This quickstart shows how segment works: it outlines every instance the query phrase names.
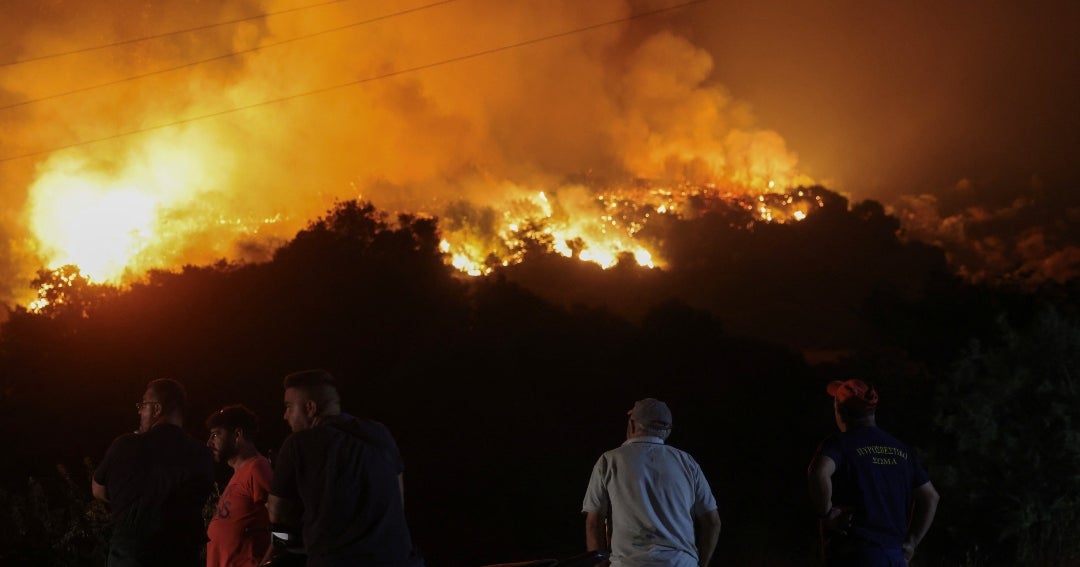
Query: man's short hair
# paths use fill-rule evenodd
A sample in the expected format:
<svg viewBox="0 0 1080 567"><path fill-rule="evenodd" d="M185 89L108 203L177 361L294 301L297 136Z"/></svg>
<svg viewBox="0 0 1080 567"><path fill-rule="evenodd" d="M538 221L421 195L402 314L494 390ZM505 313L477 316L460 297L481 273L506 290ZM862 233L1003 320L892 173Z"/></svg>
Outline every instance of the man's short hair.
<svg viewBox="0 0 1080 567"><path fill-rule="evenodd" d="M283 383L285 389L293 388L301 390L310 399L316 403L320 413L329 408L336 408L340 403L340 398L335 385L335 380L332 374L322 369L313 369L291 373L284 378Z"/></svg>
<svg viewBox="0 0 1080 567"><path fill-rule="evenodd" d="M176 380L163 378L153 380L147 384L147 388L152 390L161 406L163 414L181 413L185 412L187 400L186 390L182 384Z"/></svg>
<svg viewBox="0 0 1080 567"><path fill-rule="evenodd" d="M248 440L252 440L258 435L258 419L255 413L241 404L235 404L226 406L210 415L205 422L207 430L218 428L229 430L241 429Z"/></svg>

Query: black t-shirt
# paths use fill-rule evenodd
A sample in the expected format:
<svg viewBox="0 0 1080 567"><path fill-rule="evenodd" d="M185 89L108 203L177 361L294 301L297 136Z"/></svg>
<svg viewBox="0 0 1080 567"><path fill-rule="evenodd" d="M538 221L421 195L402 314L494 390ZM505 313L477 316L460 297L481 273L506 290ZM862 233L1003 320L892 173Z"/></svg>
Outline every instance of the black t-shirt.
<svg viewBox="0 0 1080 567"><path fill-rule="evenodd" d="M832 459L837 466L833 476L833 506L850 509L854 512L850 533L864 540L888 547L899 547L907 533L908 513L914 488L929 482L928 476L919 460L905 444L877 427L864 426L831 436L822 443L818 453Z"/></svg>
<svg viewBox="0 0 1080 567"><path fill-rule="evenodd" d="M206 540L202 509L212 489L214 468L212 455L206 446L187 435L181 428L171 424L159 424L142 434L129 433L115 439L94 474L94 480L106 487L112 513L113 531L112 540L143 546L166 546L174 544L202 545Z"/></svg>
<svg viewBox="0 0 1080 567"><path fill-rule="evenodd" d="M293 433L284 442L277 456L270 493L278 497L299 502L303 505L302 532L309 567L345 565L402 566L417 564L403 508L398 476L403 470L402 460L396 444L388 429L380 423L343 414L329 418L313 428Z"/></svg>

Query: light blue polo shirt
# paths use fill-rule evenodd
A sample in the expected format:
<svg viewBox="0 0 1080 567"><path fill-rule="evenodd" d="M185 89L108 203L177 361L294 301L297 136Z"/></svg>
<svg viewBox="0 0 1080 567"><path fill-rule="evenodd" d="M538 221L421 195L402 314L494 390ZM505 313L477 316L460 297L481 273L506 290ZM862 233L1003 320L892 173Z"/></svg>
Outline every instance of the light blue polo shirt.
<svg viewBox="0 0 1080 567"><path fill-rule="evenodd" d="M611 560L613 566L634 567L656 566L697 567L698 557L695 542L694 518L717 508L713 493L700 467L688 453L667 445L658 437L638 437L627 440L618 448L605 452L594 466L582 507L582 512L590 512L611 518L612 525Z"/></svg>

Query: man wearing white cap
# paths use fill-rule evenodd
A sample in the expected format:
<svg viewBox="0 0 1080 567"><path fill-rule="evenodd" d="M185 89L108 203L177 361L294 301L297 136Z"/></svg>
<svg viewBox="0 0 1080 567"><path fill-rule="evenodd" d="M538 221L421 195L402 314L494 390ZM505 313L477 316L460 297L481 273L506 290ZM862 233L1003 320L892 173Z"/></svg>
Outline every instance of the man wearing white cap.
<svg viewBox="0 0 1080 567"><path fill-rule="evenodd" d="M627 440L619 447L604 453L594 466L582 507L586 517L586 545L589 551L610 551L610 565L617 567L660 565L675 567L701 567L709 564L718 539L721 525L716 502L709 485L697 462L688 453L664 444L672 428L672 414L664 402L651 398L637 401L628 413ZM695 532L695 519L699 527Z"/></svg>
<svg viewBox="0 0 1080 567"><path fill-rule="evenodd" d="M828 567L904 567L912 559L915 549L927 532L934 518L939 497L920 462L906 445L876 426L876 410L879 398L877 391L861 379L831 382L825 391L833 397L834 415L840 432L822 442L808 470L810 496L820 521L823 557Z"/></svg>

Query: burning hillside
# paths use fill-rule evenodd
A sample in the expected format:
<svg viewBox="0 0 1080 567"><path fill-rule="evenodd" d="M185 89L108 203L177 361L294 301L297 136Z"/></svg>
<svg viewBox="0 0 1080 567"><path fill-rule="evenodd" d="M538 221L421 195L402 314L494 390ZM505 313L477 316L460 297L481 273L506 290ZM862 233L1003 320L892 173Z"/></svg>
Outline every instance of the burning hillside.
<svg viewBox="0 0 1080 567"><path fill-rule="evenodd" d="M360 198L384 209L439 217L448 261L467 274L482 274L520 260L523 249L537 244L565 256L609 267L628 255L640 266L663 266L667 260L642 233L655 219L715 206L741 208L757 222L795 222L823 205L797 188L814 184L780 134L760 126L749 106L716 82L714 55L704 48L694 22L705 2L604 0L440 1L402 7L400 2L301 2L286 0L204 3L122 0L91 9L78 3L16 2L0 25L0 211L0 303L25 304L33 298L28 284L39 269L75 265L96 281L121 283L138 279L149 270L227 261L261 261L334 203ZM1061 250L1054 242L1029 237L1024 248L1030 255ZM1075 266L1071 252L1060 261Z"/></svg>
<svg viewBox="0 0 1080 567"><path fill-rule="evenodd" d="M711 184L700 185L658 186L640 183L633 186L595 190L578 185L564 187L551 196L544 192L521 198L505 207L485 207L478 209L465 203L448 207L442 218L443 250L456 268L471 275L489 274L495 267L512 265L520 261L528 246L540 246L548 251L611 268L621 257L628 256L641 266L652 267L663 266L664 261L639 234L658 214L681 218L697 215L712 209L739 209L758 222L798 222L825 204L815 189L795 189L790 193L755 193L744 190L722 190Z"/></svg>
<svg viewBox="0 0 1080 567"><path fill-rule="evenodd" d="M25 301L25 284L37 269L74 264L98 281L123 282L152 269L228 260L259 260L336 201L363 198L382 208L443 217L444 248L456 266L470 273L483 273L488 265L512 261L528 231L547 234L558 251L604 265L629 252L644 266L663 262L633 237L652 214L670 214L687 198L719 188L741 198L810 181L796 170L797 159L776 133L756 127L750 111L709 79L712 58L671 24L670 14L694 7L678 3L570 2L442 2L403 11L396 3L326 3L305 8L282 2L263 6L236 4L193 11L184 3L144 4L130 0L109 11L51 11L35 4L21 7L24 25L9 30L0 79L0 111L10 134L0 141L5 208L11 216L4 225L3 299ZM642 189L617 180L665 179ZM566 184L574 176L607 181Z"/></svg>

